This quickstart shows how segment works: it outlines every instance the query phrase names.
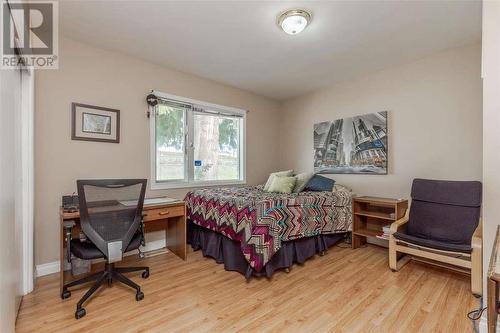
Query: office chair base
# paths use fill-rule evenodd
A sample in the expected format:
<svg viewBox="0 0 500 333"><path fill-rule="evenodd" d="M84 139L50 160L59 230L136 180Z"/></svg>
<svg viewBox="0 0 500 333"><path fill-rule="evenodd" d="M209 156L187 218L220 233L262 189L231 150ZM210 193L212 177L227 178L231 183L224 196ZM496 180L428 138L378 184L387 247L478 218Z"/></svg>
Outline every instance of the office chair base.
<svg viewBox="0 0 500 333"><path fill-rule="evenodd" d="M66 299L70 297L71 296L71 292L68 290L64 290L61 295L62 300L63 299Z"/></svg>
<svg viewBox="0 0 500 333"><path fill-rule="evenodd" d="M75 313L75 318L78 319L79 319L85 316L86 314L86 310L83 308L78 309Z"/></svg>
<svg viewBox="0 0 500 333"><path fill-rule="evenodd" d="M85 277L67 284L63 287L63 291L61 295L62 300L70 297L71 293L67 288L90 282L95 281L91 288L84 294L82 298L78 301L75 314L75 319L80 319L86 315L86 311L83 307L83 303L98 290L105 281L107 282L108 286L112 285L113 280L117 280L117 281L127 285L136 290L136 301L140 301L144 299L144 293L140 290L140 286L122 274L126 273L138 271L143 271L142 276L144 279L149 277L149 267L115 267L114 264L105 263L105 270Z"/></svg>

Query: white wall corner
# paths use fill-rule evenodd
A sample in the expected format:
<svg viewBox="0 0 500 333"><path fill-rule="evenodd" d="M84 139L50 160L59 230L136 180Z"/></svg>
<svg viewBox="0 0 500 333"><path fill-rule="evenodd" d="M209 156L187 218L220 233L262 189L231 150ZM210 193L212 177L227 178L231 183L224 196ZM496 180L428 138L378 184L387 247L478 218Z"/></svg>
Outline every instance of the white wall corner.
<svg viewBox="0 0 500 333"><path fill-rule="evenodd" d="M479 333L488 333L487 312L486 314L487 311L484 311L479 321L478 328ZM500 320L497 320L497 326L496 333L500 333Z"/></svg>
<svg viewBox="0 0 500 333"><path fill-rule="evenodd" d="M53 262L46 263L44 264L36 265L36 277L39 277L60 272L60 264L58 260ZM160 239L154 241L146 242L146 246L144 247L141 246L141 252L147 252L157 250L165 247L166 243L165 239ZM134 250L126 253L125 256L128 256L137 254L137 251Z"/></svg>

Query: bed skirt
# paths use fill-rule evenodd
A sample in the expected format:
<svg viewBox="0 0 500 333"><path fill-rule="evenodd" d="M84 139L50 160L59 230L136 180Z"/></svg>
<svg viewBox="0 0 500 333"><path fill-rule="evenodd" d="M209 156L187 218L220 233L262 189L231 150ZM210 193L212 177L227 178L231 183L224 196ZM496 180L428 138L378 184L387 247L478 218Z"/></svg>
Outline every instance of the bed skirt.
<svg viewBox="0 0 500 333"><path fill-rule="evenodd" d="M224 270L241 272L248 279L253 276L262 276L271 277L276 269L290 268L294 262L301 264L315 255L327 250L331 246L344 239L345 233L336 234L320 235L312 237L303 238L292 241L283 242L282 246L260 272L255 271L249 264L242 253L239 242L232 240L221 234L197 225L188 220L188 243L190 243L194 251L201 250L204 256L208 256L214 258L218 264L224 264Z"/></svg>

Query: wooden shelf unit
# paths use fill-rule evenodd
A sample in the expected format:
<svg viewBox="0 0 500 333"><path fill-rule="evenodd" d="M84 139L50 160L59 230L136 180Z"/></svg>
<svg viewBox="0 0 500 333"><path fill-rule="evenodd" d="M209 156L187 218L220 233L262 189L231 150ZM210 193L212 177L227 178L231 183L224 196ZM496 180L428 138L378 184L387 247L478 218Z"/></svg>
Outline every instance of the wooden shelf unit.
<svg viewBox="0 0 500 333"><path fill-rule="evenodd" d="M408 208L408 200L404 199L397 199L363 196L353 198L352 249L357 248L366 243L367 236L368 237L376 238L376 236L383 233L382 226L390 224L398 219L402 218ZM378 238L382 241L388 241Z"/></svg>

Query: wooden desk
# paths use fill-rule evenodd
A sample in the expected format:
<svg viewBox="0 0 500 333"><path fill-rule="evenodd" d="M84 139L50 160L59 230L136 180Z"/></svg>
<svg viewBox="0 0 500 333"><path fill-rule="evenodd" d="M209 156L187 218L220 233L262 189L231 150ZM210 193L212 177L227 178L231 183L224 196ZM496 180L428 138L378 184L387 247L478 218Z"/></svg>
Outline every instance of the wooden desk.
<svg viewBox="0 0 500 333"><path fill-rule="evenodd" d="M499 235L500 231L500 226L498 226L496 236L491 254L489 267L488 271L487 288L487 310L488 332L496 333L496 329L498 310L498 303L499 289L498 285L500 281L500 258L499 254L500 250L500 239Z"/></svg>
<svg viewBox="0 0 500 333"><path fill-rule="evenodd" d="M149 232L161 230L165 230L166 234L166 245L168 249L182 259L187 260L186 229L186 206L184 201L166 204L162 204L144 205L143 210L145 232ZM64 266L66 260L66 240L64 226L64 222L72 220L77 224L72 228L72 238L78 238L80 233L79 212L69 213L64 211L60 207L60 286L61 292L64 284L69 282L74 279L70 271L64 271Z"/></svg>

